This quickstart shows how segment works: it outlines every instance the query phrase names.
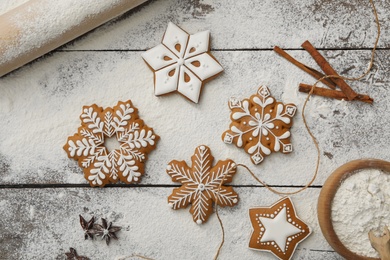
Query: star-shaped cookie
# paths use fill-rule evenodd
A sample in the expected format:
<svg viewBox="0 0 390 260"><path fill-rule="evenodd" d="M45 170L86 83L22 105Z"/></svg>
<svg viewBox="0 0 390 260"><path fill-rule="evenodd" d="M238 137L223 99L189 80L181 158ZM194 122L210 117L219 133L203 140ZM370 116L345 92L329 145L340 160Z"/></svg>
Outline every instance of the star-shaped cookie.
<svg viewBox="0 0 390 260"><path fill-rule="evenodd" d="M209 50L210 40L210 31L205 31L190 35L173 23L169 23L161 43L155 47L148 50L142 54L142 58L154 72L155 95L157 96L166 94L177 91L185 97L195 103L198 103L202 87L204 82L219 74L223 69L216 59L212 56Z"/></svg>
<svg viewBox="0 0 390 260"><path fill-rule="evenodd" d="M249 210L250 219L253 227L253 230L249 244L249 248L256 250L267 251L272 253L281 260L289 260L292 256L298 244L308 236L311 232L309 227L301 220L297 217L294 206L290 198L286 197L269 207L254 208Z"/></svg>
<svg viewBox="0 0 390 260"><path fill-rule="evenodd" d="M201 224L207 221L213 210L213 201L220 206L235 206L238 202L238 196L232 187L227 187L223 185L232 181L233 176L236 172L236 165L232 160L218 161L216 165L212 166L214 158L211 154L210 150L207 146L201 145L195 149L195 153L192 157L192 168L188 167L185 161L171 161L167 167L167 172L174 182L179 182L183 185L179 188L175 188L172 193L168 198L168 202L173 209L185 208L190 204L192 204L190 209L194 222Z"/></svg>

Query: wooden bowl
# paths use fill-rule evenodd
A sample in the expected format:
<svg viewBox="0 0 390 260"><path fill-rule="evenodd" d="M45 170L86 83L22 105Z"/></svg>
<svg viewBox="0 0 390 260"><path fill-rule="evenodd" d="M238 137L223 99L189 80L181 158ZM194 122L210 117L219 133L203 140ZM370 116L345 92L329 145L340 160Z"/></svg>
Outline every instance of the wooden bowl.
<svg viewBox="0 0 390 260"><path fill-rule="evenodd" d="M319 196L317 209L319 222L322 233L328 242L336 252L347 259L362 260L379 260L379 258L366 257L358 255L345 247L339 239L334 230L331 217L332 209L332 203L335 195L342 181L344 180L361 169L378 169L390 173L390 162L374 159L362 159L348 162L337 169L331 174L324 184Z"/></svg>

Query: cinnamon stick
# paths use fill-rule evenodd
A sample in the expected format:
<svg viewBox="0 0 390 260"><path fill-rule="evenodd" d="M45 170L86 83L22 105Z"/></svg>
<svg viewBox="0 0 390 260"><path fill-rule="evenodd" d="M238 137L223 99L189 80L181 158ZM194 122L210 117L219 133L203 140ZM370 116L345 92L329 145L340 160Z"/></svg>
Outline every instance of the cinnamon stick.
<svg viewBox="0 0 390 260"><path fill-rule="evenodd" d="M309 41L305 41L301 46L309 53L321 68L327 75L335 75L339 76L338 74L326 60L312 45ZM342 91L346 96L348 100L352 100L356 98L358 95L343 79L339 78L332 78L332 82L333 81L339 86Z"/></svg>
<svg viewBox="0 0 390 260"><path fill-rule="evenodd" d="M315 87L315 88L312 94L320 96L332 98L340 100L346 100L347 96L341 91L328 89L319 87ZM361 101L367 103L372 104L374 100L370 97L368 95L364 95L358 94L354 100ZM304 93L308 93L312 90L313 86L308 84L300 83L299 86L299 91Z"/></svg>
<svg viewBox="0 0 390 260"><path fill-rule="evenodd" d="M280 47L276 46L273 49L274 51L287 60L299 68L315 78L315 79L319 80L321 78L325 76L325 75L318 71L308 66L307 66L300 62L295 59L282 49ZM332 89L336 89L336 85L330 78L326 78L320 81Z"/></svg>

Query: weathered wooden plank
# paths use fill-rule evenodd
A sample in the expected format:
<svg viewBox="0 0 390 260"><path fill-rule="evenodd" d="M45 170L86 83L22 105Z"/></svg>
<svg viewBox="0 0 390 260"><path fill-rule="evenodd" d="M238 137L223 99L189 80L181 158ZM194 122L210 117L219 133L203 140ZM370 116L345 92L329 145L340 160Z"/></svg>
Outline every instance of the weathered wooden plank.
<svg viewBox="0 0 390 260"><path fill-rule="evenodd" d="M368 0L318 1L320 0L297 1L282 0L278 1L268 0L264 1L248 0L239 1L227 0L222 2L215 0L199 1L185 0L187 1L177 0L173 1L152 1L148 4L98 29L79 40L67 45L65 49L89 50L94 49L139 49L143 50L154 46L159 43L169 21L176 23L192 33L204 30L212 30L212 49L242 49L271 48L276 45L286 48L299 48L305 40L309 40L318 48L372 48L376 37L376 27L371 7ZM389 34L390 17L389 13L390 5L389 1L375 1L382 26L381 47L390 47Z"/></svg>
<svg viewBox="0 0 390 260"><path fill-rule="evenodd" d="M135 254L144 254L155 259L212 259L220 241L220 228L215 213L205 225L199 226L194 223L188 209L174 211L168 207L166 199L171 192L171 188L110 188L104 189L78 188L59 189L0 189L0 251L5 259L64 259L64 253L71 247L75 247L81 255L88 256L92 259L116 259L120 256ZM226 239L220 259L275 259L270 254L248 250L247 245L251 230L248 212L249 207L271 204L279 198L263 188L235 188L240 196L240 202L237 207L220 209L220 214L226 229ZM316 217L316 199L319 193L318 189L310 189L292 198L301 217L314 231L306 240L301 243L294 259L342 259L332 251L320 232ZM124 228L118 233L119 241L112 241L108 248L104 242L98 239L94 241L85 240L78 219L79 213L88 218L93 214L98 217L104 217Z"/></svg>
<svg viewBox="0 0 390 260"><path fill-rule="evenodd" d="M162 138L157 150L150 155L142 184L173 184L165 172L166 164L173 159L189 161L195 147L203 143L210 146L216 159L232 158L237 162L248 164L257 175L269 183L279 185L304 185L314 170L315 150L303 126L301 116L297 115L292 132L295 152L287 156L278 154L268 157L261 166L253 167L244 151L221 143L220 135L229 125L228 97L235 96L241 98L248 97L255 92L260 84L268 85L277 99L296 103L301 111L305 95L297 92L298 82L313 83L312 79L270 51L213 51L226 70L223 75L206 85L199 105L191 104L178 95L157 98L153 94L152 75L140 57L140 52L87 52L53 53L0 80L0 184L75 184L86 183L80 170L73 161L67 159L62 147L67 137L75 132L79 124L78 117L83 105L95 103L104 106L113 106L119 100L132 99L141 116ZM219 243L220 231L215 214L206 225L200 227L193 223L188 210L172 211L165 201L173 188L119 188L97 189L84 188L30 189L0 189L0 259L63 259L66 251L73 245L80 254L96 259L114 259L136 253L157 259L212 259ZM334 2L311 0L291 3L287 0L258 2L253 0L235 1L162 1L154 1L104 26L66 46L65 50L98 50L105 49L142 50L154 46L159 42L168 22L175 22L192 33L207 29L212 30L212 49L255 49L270 48L276 45L286 48L297 48L307 38L320 48L370 48L375 38L375 27L368 1L363 0ZM322 184L331 171L347 161L364 157L373 157L388 160L389 133L386 128L390 121L388 112L389 101L390 51L378 51L375 68L366 81L351 84L358 92L367 93L375 99L374 105L334 101L315 97L308 107L308 121L322 148L320 174L315 184ZM271 255L246 249L251 229L247 211L250 207L272 204L278 197L263 188L235 188L242 198L237 208L220 210L227 234L220 259L274 259ZM300 245L294 259L341 259L324 240L317 223L316 206L319 189L310 189L292 197L301 216L313 229L315 233ZM103 241L84 241L78 222L78 213L88 217L90 213L109 218L126 229L118 234L121 238L107 247ZM370 55L369 51L326 51L325 55L340 74L357 76L366 66ZM389 1L376 1L382 25L381 47L389 48ZM242 168L235 177L234 185L257 184ZM292 55L310 65L315 65L304 51L291 51Z"/></svg>
<svg viewBox="0 0 390 260"><path fill-rule="evenodd" d="M140 112L140 117L162 137L157 149L150 154L142 184L173 184L165 171L166 164L173 159L189 161L196 146L203 144L209 145L217 161L229 158L251 167L259 177L271 184L284 185L304 185L312 176L315 164L316 151L304 127L300 113L306 95L297 92L299 82L314 83L313 79L272 52L255 52L251 51L229 52L213 52L225 69L223 75L205 85L199 105L192 104L177 94L156 98L153 93L153 74L143 62L138 52L90 52L56 53L10 75L0 80L0 154L1 184L35 183L86 183L81 171L73 160L68 159L62 148L67 137L77 131L82 106L96 103L102 106L113 106L120 100L131 99ZM390 124L389 103L390 51L378 51L374 69L365 81L350 83L356 91L371 95L376 100L372 106L358 102L344 102L316 97L307 105L307 120L320 144L322 162L316 184L322 184L328 175L341 164L354 159L368 157L388 160L389 133L386 126ZM230 97L246 98L255 93L261 84L269 86L276 99L297 104L298 110L292 130L292 140L295 151L290 155L272 154L259 166L252 165L247 154L242 150L221 141L221 135L229 126L229 109L226 103ZM325 55L340 74L356 76L365 68L370 55L370 51L326 51ZM245 171L240 170L233 184L257 184ZM291 54L309 65L315 64L304 51L291 51Z"/></svg>

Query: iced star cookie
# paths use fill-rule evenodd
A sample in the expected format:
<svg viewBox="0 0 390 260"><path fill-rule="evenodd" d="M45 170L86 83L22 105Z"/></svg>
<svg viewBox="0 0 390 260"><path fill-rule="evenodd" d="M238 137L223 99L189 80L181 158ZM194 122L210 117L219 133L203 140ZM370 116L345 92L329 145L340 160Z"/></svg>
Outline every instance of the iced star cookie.
<svg viewBox="0 0 390 260"><path fill-rule="evenodd" d="M266 207L254 208L249 210L250 219L253 227L253 231L249 243L249 248L255 250L268 251L272 253L281 260L289 260L292 256L298 244L304 240L311 233L310 229L303 221L298 218L293 204L289 197L287 197L280 200L270 207Z"/></svg>
<svg viewBox="0 0 390 260"><path fill-rule="evenodd" d="M170 22L162 40L162 43L151 49L143 53L142 57L154 73L154 90L156 96L162 95L177 91L185 97L195 103L198 103L200 94L204 83L221 73L223 69L216 59L210 54L210 31L205 31L190 35L186 32L174 24Z"/></svg>
<svg viewBox="0 0 390 260"><path fill-rule="evenodd" d="M68 138L67 142L64 147L69 157L78 161L79 166L83 168L84 176L89 182L91 186L98 186L102 187L109 183L114 183L119 180L128 184L139 182L144 172L144 164L147 159L147 154L155 149L159 136L154 133L153 129L148 127L138 116L138 111L130 101L120 102L112 108L109 107L104 109L94 104L90 106L84 106L80 117L81 121L81 126L76 134ZM108 150L107 143L109 139L116 143L117 149Z"/></svg>
<svg viewBox="0 0 390 260"><path fill-rule="evenodd" d="M179 188L175 188L172 193L168 198L168 202L173 209L185 208L191 203L190 213L193 215L193 219L198 225L206 222L213 211L213 202L223 207L228 206L235 206L238 202L238 196L232 187L227 187L223 184L231 182L233 177L236 172L236 165L232 160L218 161L216 165L212 166L214 158L211 154L210 150L207 146L201 145L195 149L195 154L191 157L193 166L189 167L185 161L178 161L174 160L169 163L166 170L173 182L178 182L183 185Z"/></svg>
<svg viewBox="0 0 390 260"><path fill-rule="evenodd" d="M242 148L251 156L251 160L254 164L258 164L262 162L265 156L269 155L273 152L292 153L292 145L290 141L290 129L292 125L292 118L295 114L297 107L293 104L284 104L275 100L267 87L263 86L259 88L256 94L247 99L241 101L236 98L231 98L229 102L231 113L230 117L232 122L229 129L223 133L222 140L228 144L234 143L237 147Z"/></svg>

